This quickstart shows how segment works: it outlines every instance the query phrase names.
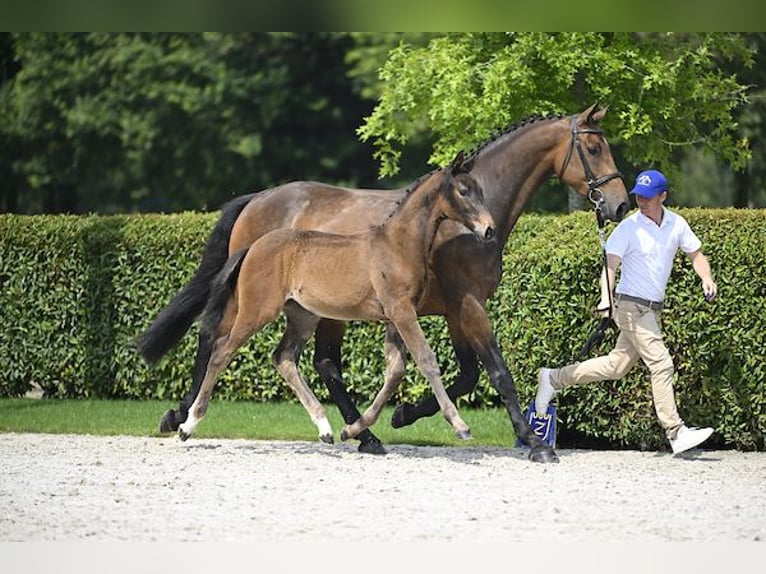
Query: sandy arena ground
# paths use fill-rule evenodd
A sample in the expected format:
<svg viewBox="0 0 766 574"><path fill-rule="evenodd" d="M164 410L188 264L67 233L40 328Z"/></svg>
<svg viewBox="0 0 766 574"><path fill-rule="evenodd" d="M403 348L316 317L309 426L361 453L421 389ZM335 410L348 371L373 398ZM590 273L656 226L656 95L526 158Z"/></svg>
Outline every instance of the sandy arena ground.
<svg viewBox="0 0 766 574"><path fill-rule="evenodd" d="M753 541L766 539L766 453L697 450L676 458L665 452L558 450L560 465L541 465L528 462L526 449L424 447L389 445L387 457L358 454L354 443L330 446L317 443L206 439L193 438L183 444L176 438L74 436L70 435L0 434L0 542L28 541L320 541L325 540L402 542L591 541Z"/></svg>

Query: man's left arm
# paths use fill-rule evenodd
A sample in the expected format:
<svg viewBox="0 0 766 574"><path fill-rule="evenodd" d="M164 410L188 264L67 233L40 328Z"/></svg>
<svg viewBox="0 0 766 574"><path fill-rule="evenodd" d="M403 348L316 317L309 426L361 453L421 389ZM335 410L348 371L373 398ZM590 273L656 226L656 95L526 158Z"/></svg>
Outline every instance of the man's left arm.
<svg viewBox="0 0 766 574"><path fill-rule="evenodd" d="M691 262L696 273L700 278L702 282L703 293L708 301L710 301L717 295L717 286L712 277L712 274L709 262L706 256L699 250L697 250L687 254Z"/></svg>

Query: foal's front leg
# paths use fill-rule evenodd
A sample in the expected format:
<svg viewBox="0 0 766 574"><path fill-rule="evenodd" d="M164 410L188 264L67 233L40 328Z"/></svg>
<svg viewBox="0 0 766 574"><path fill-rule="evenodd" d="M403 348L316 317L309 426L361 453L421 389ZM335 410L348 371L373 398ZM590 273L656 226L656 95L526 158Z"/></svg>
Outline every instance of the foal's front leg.
<svg viewBox="0 0 766 574"><path fill-rule="evenodd" d="M414 307L401 304L393 310L391 316L394 324L422 373L430 383L437 401L444 416L453 427L458 438L466 440L471 438L469 427L461 418L454 404L447 393L442 382L436 356L430 347L420 326L417 319L417 314Z"/></svg>
<svg viewBox="0 0 766 574"><path fill-rule="evenodd" d="M359 433L363 432L376 422L381 411L400 384L404 376L406 367L406 349L401 338L393 325L388 322L386 330L385 350L386 364L386 370L384 384L376 396L373 402L363 414L350 424L346 425L341 433L341 441L356 437Z"/></svg>
<svg viewBox="0 0 766 574"><path fill-rule="evenodd" d="M447 394L453 402L459 397L470 393L475 387L479 378L479 365L477 356L473 349L460 328L459 321L448 314L446 318L455 356L459 367L459 373L454 383L446 388ZM431 394L426 396L416 404L405 402L396 407L391 418L391 424L393 428L401 428L412 424L421 418L431 416L438 412L440 408L435 396Z"/></svg>

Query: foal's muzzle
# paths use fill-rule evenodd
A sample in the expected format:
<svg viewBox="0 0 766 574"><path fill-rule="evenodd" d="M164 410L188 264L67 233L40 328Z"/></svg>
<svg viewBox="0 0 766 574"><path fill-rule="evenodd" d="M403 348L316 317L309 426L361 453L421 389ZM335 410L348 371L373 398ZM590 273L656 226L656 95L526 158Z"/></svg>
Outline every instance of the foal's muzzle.
<svg viewBox="0 0 766 574"><path fill-rule="evenodd" d="M495 231L492 227L488 227L485 231L484 236L484 240L488 242L494 240L495 236Z"/></svg>

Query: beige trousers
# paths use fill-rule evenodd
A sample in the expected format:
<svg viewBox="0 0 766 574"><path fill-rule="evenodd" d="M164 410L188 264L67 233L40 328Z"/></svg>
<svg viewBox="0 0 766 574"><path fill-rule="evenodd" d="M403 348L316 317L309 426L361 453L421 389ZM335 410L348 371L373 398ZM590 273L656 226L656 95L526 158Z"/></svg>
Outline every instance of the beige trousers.
<svg viewBox="0 0 766 574"><path fill-rule="evenodd" d="M668 439L674 438L683 421L679 416L674 396L673 383L674 368L671 356L662 339L660 313L633 302L622 301L616 306L614 319L620 331L615 347L609 354L566 366L551 371L551 383L554 388L559 390L569 386L596 381L622 379L640 358L650 370L654 406L660 423L665 430Z"/></svg>

